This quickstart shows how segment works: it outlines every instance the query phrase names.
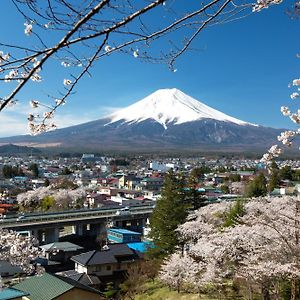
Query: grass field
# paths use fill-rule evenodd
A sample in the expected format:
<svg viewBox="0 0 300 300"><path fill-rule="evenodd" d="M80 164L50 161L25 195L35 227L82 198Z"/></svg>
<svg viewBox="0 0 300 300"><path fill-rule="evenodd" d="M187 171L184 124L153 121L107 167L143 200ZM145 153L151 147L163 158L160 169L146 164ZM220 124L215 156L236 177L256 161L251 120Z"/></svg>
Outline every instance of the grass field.
<svg viewBox="0 0 300 300"><path fill-rule="evenodd" d="M176 292L178 291L171 290L167 287L156 281L154 282L147 282L143 287L143 292L135 296L135 300L200 300L198 299L205 300L217 300L217 298L212 298L202 294L184 293L185 292L179 293Z"/></svg>

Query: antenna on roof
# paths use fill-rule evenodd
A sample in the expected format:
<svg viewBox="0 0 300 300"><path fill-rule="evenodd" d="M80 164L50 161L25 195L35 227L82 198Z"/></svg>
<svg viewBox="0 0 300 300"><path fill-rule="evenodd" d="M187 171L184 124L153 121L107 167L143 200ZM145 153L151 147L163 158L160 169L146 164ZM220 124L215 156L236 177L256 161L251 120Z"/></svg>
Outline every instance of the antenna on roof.
<svg viewBox="0 0 300 300"><path fill-rule="evenodd" d="M102 248L103 251L107 251L110 250L110 249L108 245L104 245Z"/></svg>

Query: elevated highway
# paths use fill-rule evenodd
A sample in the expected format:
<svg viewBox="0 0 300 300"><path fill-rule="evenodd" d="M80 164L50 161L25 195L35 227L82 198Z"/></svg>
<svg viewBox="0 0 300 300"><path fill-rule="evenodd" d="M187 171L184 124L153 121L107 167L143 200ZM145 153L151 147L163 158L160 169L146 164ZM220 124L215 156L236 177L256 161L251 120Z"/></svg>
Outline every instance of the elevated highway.
<svg viewBox="0 0 300 300"><path fill-rule="evenodd" d="M57 241L59 237L59 230L64 227L71 226L74 228L73 232L82 235L86 233L98 235L101 232L108 222L113 222L114 225L118 227L123 227L129 224L138 227L142 227L153 212L153 206L145 205L141 206L133 206L128 209L120 206L116 207L79 210L74 210L46 213L33 213L0 219L0 228L5 229L12 229L18 231L29 231L33 235L37 237L40 241L51 242Z"/></svg>

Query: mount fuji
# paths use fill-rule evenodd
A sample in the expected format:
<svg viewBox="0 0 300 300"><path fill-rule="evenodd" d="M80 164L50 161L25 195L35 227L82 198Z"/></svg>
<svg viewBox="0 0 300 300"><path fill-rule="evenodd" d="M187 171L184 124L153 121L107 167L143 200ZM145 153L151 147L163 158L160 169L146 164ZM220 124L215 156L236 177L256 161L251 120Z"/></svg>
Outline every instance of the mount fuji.
<svg viewBox="0 0 300 300"><path fill-rule="evenodd" d="M51 146L58 146L66 148L76 147L81 149L100 150L131 150L135 151L170 150L206 150L225 151L266 150L268 146L273 144L281 130L264 127L237 119L212 108L187 95L178 89L161 89L141 100L112 114L98 120L49 132L36 136L24 135L0 139L0 143L10 143L40 147Z"/></svg>
<svg viewBox="0 0 300 300"><path fill-rule="evenodd" d="M136 103L109 116L111 120L110 124L123 120L122 124L135 124L147 120L153 120L162 125L167 130L169 124L177 125L181 124L206 119L210 119L220 121L229 122L240 125L254 125L229 116L210 107L185 94L179 90L174 88L172 89L162 89L157 91Z"/></svg>

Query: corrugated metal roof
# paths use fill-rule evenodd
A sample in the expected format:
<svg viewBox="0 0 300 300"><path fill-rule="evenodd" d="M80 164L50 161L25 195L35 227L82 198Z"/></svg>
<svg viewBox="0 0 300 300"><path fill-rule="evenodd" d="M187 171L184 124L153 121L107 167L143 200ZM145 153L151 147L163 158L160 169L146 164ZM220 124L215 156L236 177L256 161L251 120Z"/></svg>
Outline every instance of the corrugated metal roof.
<svg viewBox="0 0 300 300"><path fill-rule="evenodd" d="M72 289L74 286L54 276L47 273L42 274L44 275L38 276L30 277L26 279L22 282L13 286L17 289L26 292L30 293L30 300L50 300L54 299L60 295Z"/></svg>
<svg viewBox="0 0 300 300"><path fill-rule="evenodd" d="M6 300L13 299L15 298L29 295L29 293L12 288L8 288L1 291L0 292L0 300Z"/></svg>

